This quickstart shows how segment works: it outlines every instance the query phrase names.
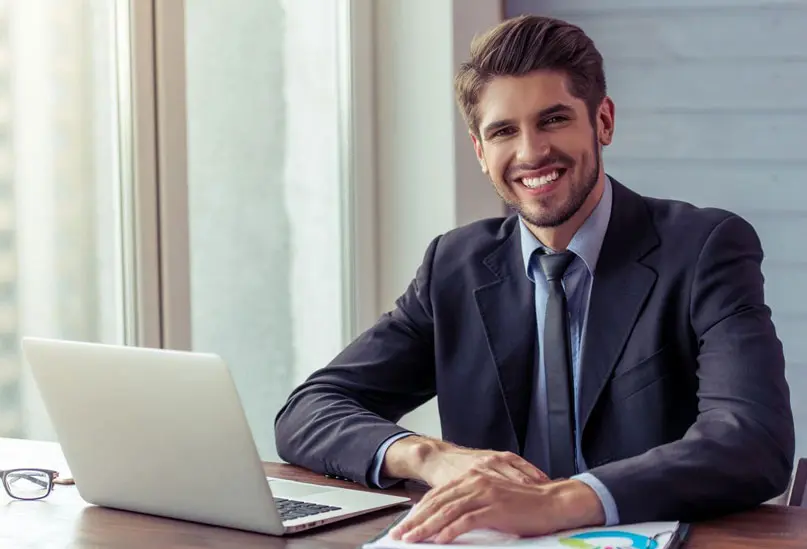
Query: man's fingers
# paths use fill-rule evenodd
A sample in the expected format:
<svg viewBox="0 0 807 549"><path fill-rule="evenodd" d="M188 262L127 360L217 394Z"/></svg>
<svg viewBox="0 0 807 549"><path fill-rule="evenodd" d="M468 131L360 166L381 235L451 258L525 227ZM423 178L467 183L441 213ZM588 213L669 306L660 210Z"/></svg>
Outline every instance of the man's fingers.
<svg viewBox="0 0 807 549"><path fill-rule="evenodd" d="M525 460L520 458L517 460L510 464L533 481L540 483L548 482L550 479L545 473Z"/></svg>
<svg viewBox="0 0 807 549"><path fill-rule="evenodd" d="M541 483L549 481L548 476L523 458L511 452L505 452L488 456L482 463L480 469L483 470L487 469L498 471L508 479L522 484Z"/></svg>
<svg viewBox="0 0 807 549"><path fill-rule="evenodd" d="M433 487L424 494L419 501L416 507L420 509L430 506L433 499L440 497L447 493L452 493L459 487L466 482L466 478L458 477L445 484L438 487Z"/></svg>
<svg viewBox="0 0 807 549"><path fill-rule="evenodd" d="M505 480L516 480L513 476L514 473L511 467L504 466L504 467L486 469L481 471L482 475L483 474L489 475L493 477Z"/></svg>
<svg viewBox="0 0 807 549"><path fill-rule="evenodd" d="M461 516L441 529L434 539L434 543L438 545L451 543L459 536L474 529L490 527L486 520L488 518L491 508L489 507L481 507Z"/></svg>
<svg viewBox="0 0 807 549"><path fill-rule="evenodd" d="M414 508L410 515L390 532L392 539L401 539L402 536L411 530L420 526L433 515L437 514L447 503L456 500L461 499L468 490L461 487L463 486L456 486L449 488L443 488L431 490Z"/></svg>
<svg viewBox="0 0 807 549"><path fill-rule="evenodd" d="M443 488L430 491L415 507L409 516L389 533L393 539L401 539L406 533L418 528L432 518L447 514L455 517L471 508L475 508L485 503L482 494L492 481L490 475L479 475L472 479L466 477L462 483L448 488ZM422 539L422 533L417 535L418 539Z"/></svg>
<svg viewBox="0 0 807 549"><path fill-rule="evenodd" d="M539 482L534 476L529 475L521 469L519 469L516 465L507 463L501 466L502 475L506 476L507 480L516 482L520 484L533 484Z"/></svg>
<svg viewBox="0 0 807 549"><path fill-rule="evenodd" d="M402 535L402 540L408 543L414 543L426 540L438 534L447 526L455 522L462 517L483 505L473 493L456 500L450 501L426 517L422 523L410 529Z"/></svg>
<svg viewBox="0 0 807 549"><path fill-rule="evenodd" d="M522 457L510 452L505 452L503 455L504 460L510 465L531 479L536 482L545 482L550 480L546 474L538 468Z"/></svg>
<svg viewBox="0 0 807 549"><path fill-rule="evenodd" d="M487 456L471 469L472 474L486 475L492 477L509 481L514 481L522 484L532 482L529 477L520 470L513 466L511 458L504 454Z"/></svg>

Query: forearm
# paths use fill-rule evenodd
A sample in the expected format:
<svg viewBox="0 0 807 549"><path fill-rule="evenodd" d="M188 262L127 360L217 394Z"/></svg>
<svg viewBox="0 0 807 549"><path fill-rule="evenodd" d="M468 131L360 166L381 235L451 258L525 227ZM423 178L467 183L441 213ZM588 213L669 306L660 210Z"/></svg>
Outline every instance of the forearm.
<svg viewBox="0 0 807 549"><path fill-rule="evenodd" d="M753 507L781 493L786 488L792 464L792 450L780 440L788 441L787 427L777 434L751 419L721 411L714 410L695 424L683 439L653 449L641 455L597 467L590 471L608 488L616 502L622 522L639 522L661 520L698 520Z"/></svg>
<svg viewBox="0 0 807 549"><path fill-rule="evenodd" d="M391 436L407 431L395 424L402 416L434 396L433 377L433 362L426 346L412 334L404 320L411 317L398 310L383 317L373 329L361 335L326 367L316 372L293 392L276 417L276 443L279 455L285 460L312 470L346 477L366 485L370 484L369 474L374 456L381 444Z"/></svg>
<svg viewBox="0 0 807 549"><path fill-rule="evenodd" d="M343 476L367 485L373 460L381 444L391 436L407 431L394 423L402 417L436 395L432 313L430 299L430 271L438 239L434 239L428 248L423 263L404 294L397 300L395 309L381 316L374 326L364 332L334 358L328 366L314 373L293 392L275 419L276 445L280 456L289 462L317 471Z"/></svg>
<svg viewBox="0 0 807 549"><path fill-rule="evenodd" d="M366 485L370 484L367 476L374 453L384 440L406 430L375 414L331 388L318 387L314 385L306 385L294 393L278 414L275 423L276 446L279 456L286 461L320 473L342 476Z"/></svg>

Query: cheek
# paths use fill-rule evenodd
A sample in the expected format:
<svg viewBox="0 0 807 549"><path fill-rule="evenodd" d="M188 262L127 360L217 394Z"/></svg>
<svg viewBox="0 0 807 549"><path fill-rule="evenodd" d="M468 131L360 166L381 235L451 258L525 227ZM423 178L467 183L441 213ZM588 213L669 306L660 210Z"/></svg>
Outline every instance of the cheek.
<svg viewBox="0 0 807 549"><path fill-rule="evenodd" d="M505 147L496 147L491 149L486 158L488 163L489 175L493 182L499 184L506 183L506 176L508 169L511 165L514 156L507 151Z"/></svg>
<svg viewBox="0 0 807 549"><path fill-rule="evenodd" d="M568 128L567 131L561 132L555 135L552 141L552 146L578 161L584 160L588 161L594 152L595 141L596 137L593 128L589 127L576 127L574 128Z"/></svg>
<svg viewBox="0 0 807 549"><path fill-rule="evenodd" d="M586 154L592 143L590 138L582 138L582 136L576 135L566 135L561 139L557 140L554 144L558 149L573 157L578 158Z"/></svg>

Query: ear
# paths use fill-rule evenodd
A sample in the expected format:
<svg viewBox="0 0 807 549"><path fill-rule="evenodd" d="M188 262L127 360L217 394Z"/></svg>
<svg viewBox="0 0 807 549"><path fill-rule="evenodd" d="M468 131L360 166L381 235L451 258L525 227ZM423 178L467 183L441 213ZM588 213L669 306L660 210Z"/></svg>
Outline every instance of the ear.
<svg viewBox="0 0 807 549"><path fill-rule="evenodd" d="M469 131L477 158L480 164L481 169L483 173L488 174L488 169L486 161L484 156L484 152L482 147L481 142L473 132Z"/></svg>
<svg viewBox="0 0 807 549"><path fill-rule="evenodd" d="M598 109L597 116L597 135L599 143L603 146L610 145L613 138L615 122L615 106L610 97L606 96L601 103Z"/></svg>

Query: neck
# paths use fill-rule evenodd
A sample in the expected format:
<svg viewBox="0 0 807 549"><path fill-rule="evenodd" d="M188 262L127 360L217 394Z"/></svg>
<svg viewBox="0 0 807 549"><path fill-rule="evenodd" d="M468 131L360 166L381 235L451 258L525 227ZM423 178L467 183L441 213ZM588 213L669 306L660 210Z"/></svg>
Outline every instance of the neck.
<svg viewBox="0 0 807 549"><path fill-rule="evenodd" d="M526 225L533 234L541 243L555 251L562 251L566 249L574 236L579 229L594 210L602 197L605 187L605 175L603 170L601 170L596 184L581 207L567 221L560 225L555 227L539 227L530 223L525 220Z"/></svg>

